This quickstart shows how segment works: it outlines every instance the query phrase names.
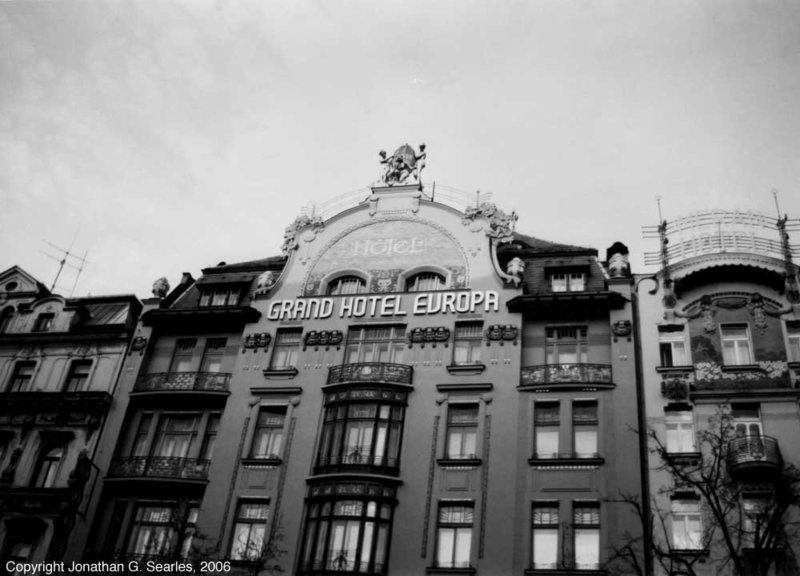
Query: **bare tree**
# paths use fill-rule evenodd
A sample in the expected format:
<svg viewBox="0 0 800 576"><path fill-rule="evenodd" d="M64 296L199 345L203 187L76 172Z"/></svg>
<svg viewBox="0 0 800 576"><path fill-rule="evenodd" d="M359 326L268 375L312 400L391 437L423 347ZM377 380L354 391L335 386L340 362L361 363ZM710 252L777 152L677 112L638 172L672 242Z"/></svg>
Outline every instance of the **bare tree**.
<svg viewBox="0 0 800 576"><path fill-rule="evenodd" d="M645 549L665 574L693 576L707 572L707 562L714 564L714 573L741 576L796 575L799 571L792 547L798 545L798 520L800 516L800 470L793 465L784 465L775 441L759 434L749 435L736 427L728 406L719 406L716 413L708 419L708 426L696 434L697 452L690 455L671 453L660 436L652 428L646 432L651 453L658 459L657 468L668 481L650 494L648 507L634 494L621 494L614 502L630 507L642 523L644 537L636 538L625 535L613 551L608 567L619 573L645 575L649 573L643 560ZM686 502L696 513L688 514L680 506ZM664 502L672 503L668 510Z"/></svg>

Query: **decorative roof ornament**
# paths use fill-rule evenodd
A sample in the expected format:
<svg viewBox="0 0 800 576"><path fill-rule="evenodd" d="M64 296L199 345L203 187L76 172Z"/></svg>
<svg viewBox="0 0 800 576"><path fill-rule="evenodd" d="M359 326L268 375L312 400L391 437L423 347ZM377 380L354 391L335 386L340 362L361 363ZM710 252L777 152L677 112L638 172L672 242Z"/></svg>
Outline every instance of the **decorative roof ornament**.
<svg viewBox="0 0 800 576"><path fill-rule="evenodd" d="M488 227L484 228L487 236L495 240L500 244L507 243L512 241L515 224L518 219L518 215L513 210L510 215L497 208L495 204L490 202L484 202L473 208L474 207L470 207L465 210L462 219L462 225L469 225L479 219L485 219L488 223Z"/></svg>
<svg viewBox="0 0 800 576"><path fill-rule="evenodd" d="M380 183L389 186L408 184L421 184L421 173L426 163L426 146L423 142L419 147L418 155L410 145L405 144L400 147L389 157L384 149L379 152L381 169Z"/></svg>
<svg viewBox="0 0 800 576"><path fill-rule="evenodd" d="M281 247L283 254L287 256L300 245L298 244L299 233L307 229L310 230L312 237L315 237L318 231L324 228L323 220L319 217L311 216L303 214L297 217L293 223L285 229L283 245Z"/></svg>
<svg viewBox="0 0 800 576"><path fill-rule="evenodd" d="M169 283L166 277L163 277L156 279L152 286L152 293L154 297L162 299L169 293L170 287Z"/></svg>

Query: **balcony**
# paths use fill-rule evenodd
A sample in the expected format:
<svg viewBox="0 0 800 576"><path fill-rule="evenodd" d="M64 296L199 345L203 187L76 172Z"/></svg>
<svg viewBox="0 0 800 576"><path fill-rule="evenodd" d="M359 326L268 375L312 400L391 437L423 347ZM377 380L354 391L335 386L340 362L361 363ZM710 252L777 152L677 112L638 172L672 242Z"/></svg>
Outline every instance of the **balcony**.
<svg viewBox="0 0 800 576"><path fill-rule="evenodd" d="M614 385L612 381L611 365L607 364L587 363L574 363L570 364L552 364L533 366L526 366L521 369L521 379L519 389L551 389L558 390L612 388Z"/></svg>
<svg viewBox="0 0 800 576"><path fill-rule="evenodd" d="M728 469L731 474L746 479L758 480L759 477L763 478L764 474L775 474L781 470L783 463L777 440L767 436L745 438L735 438L729 442L726 458Z"/></svg>
<svg viewBox="0 0 800 576"><path fill-rule="evenodd" d="M328 456L320 456L315 467L315 474L320 474L342 472L360 472L390 475L398 475L398 457L379 453L370 445L354 445L352 446L345 446L343 454L332 454Z"/></svg>
<svg viewBox="0 0 800 576"><path fill-rule="evenodd" d="M216 372L167 372L140 375L133 388L133 394L152 393L190 392L215 393L228 394L231 374Z"/></svg>
<svg viewBox="0 0 800 576"><path fill-rule="evenodd" d="M413 367L402 364L380 363L353 363L334 366L329 369L327 385L333 385L364 382L373 383L396 384L407 386L412 386Z"/></svg>
<svg viewBox="0 0 800 576"><path fill-rule="evenodd" d="M154 456L148 457L129 457L115 458L112 462L109 471L109 477L118 478L145 478L194 481L206 481L211 460L200 459Z"/></svg>

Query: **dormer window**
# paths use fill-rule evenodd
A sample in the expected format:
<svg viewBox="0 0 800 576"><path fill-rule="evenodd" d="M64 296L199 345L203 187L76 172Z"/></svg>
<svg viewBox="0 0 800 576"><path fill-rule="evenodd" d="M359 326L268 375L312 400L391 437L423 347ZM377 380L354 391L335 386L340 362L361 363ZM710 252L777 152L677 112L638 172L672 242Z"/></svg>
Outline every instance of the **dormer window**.
<svg viewBox="0 0 800 576"><path fill-rule="evenodd" d="M33 332L45 332L49 331L52 326L55 314L51 313L40 313L36 320L33 328Z"/></svg>
<svg viewBox="0 0 800 576"><path fill-rule="evenodd" d="M446 289L446 282L445 277L440 274L433 272L421 272L409 278L406 283L406 292L423 292L441 290Z"/></svg>
<svg viewBox="0 0 800 576"><path fill-rule="evenodd" d="M357 276L349 275L347 276L342 276L330 282L328 286L328 295L346 295L364 293L366 292L366 284L365 280Z"/></svg>
<svg viewBox="0 0 800 576"><path fill-rule="evenodd" d="M200 302L199 306L204 307L234 306L239 303L240 289L224 288L218 288L216 289L206 289L201 292Z"/></svg>
<svg viewBox="0 0 800 576"><path fill-rule="evenodd" d="M577 292L586 290L586 272L553 272L548 275L549 286L552 292Z"/></svg>

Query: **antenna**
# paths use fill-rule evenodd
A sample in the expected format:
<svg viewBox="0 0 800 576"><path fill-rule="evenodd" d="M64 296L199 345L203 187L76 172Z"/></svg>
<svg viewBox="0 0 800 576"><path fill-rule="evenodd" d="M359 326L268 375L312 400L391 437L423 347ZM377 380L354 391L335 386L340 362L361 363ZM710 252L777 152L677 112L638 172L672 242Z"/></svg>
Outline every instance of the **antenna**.
<svg viewBox="0 0 800 576"><path fill-rule="evenodd" d="M661 207L662 195L658 195L654 198L656 198L657 205L659 217L659 225L663 222L662 211Z"/></svg>
<svg viewBox="0 0 800 576"><path fill-rule="evenodd" d="M771 191L771 192L773 196L776 208L777 214L777 218L779 219L781 218L781 214L779 205L778 200L778 190L774 188Z"/></svg>
<svg viewBox="0 0 800 576"><path fill-rule="evenodd" d="M85 252L83 257L76 256L71 251L78 234L77 230L68 249L64 249L48 241L45 241L51 248L61 253L60 257L55 256L43 250L39 251L59 263L59 267L50 289L51 292L54 291L59 278L65 266L69 267L77 271L70 298L74 291L81 273L88 262L86 258L88 251Z"/></svg>

